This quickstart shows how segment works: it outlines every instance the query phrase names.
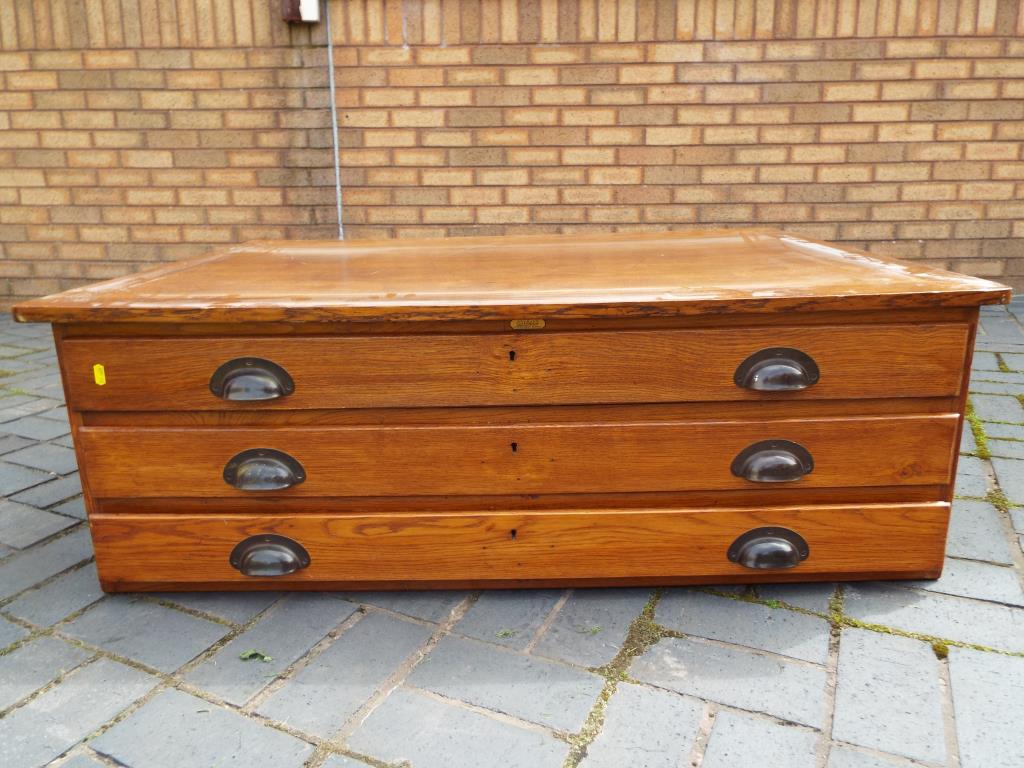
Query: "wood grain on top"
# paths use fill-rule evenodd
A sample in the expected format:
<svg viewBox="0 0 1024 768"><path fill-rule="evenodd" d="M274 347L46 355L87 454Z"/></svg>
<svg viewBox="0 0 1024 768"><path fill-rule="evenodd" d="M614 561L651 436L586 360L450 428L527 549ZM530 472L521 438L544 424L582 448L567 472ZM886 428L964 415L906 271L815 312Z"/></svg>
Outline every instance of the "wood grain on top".
<svg viewBox="0 0 1024 768"><path fill-rule="evenodd" d="M965 306L1008 301L1010 290L1002 285L917 264L904 263L767 229L715 231L368 241L268 241L243 244L134 275L22 303L13 309L17 320L54 322L187 320L213 322L372 320L448 320L565 317L645 317L720 313L874 309L929 306Z"/></svg>

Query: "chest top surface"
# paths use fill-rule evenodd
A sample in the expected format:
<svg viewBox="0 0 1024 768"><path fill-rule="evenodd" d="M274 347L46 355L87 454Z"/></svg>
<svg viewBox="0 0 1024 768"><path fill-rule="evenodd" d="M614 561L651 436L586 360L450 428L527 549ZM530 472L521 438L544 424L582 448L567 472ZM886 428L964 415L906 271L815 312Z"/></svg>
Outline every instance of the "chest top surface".
<svg viewBox="0 0 1024 768"><path fill-rule="evenodd" d="M901 262L768 229L703 231L368 241L258 241L232 246L206 255L20 304L13 309L16 319L29 322L228 322L366 320L455 320L529 317L625 317L828 310L877 310L906 307L967 306L1008 301L1010 290L1003 285L918 264Z"/></svg>

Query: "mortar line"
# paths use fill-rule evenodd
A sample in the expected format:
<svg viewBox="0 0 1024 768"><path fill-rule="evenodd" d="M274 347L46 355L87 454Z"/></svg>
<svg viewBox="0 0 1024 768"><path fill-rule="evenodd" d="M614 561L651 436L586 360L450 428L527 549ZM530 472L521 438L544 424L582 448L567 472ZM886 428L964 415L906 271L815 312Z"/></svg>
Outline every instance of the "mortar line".
<svg viewBox="0 0 1024 768"><path fill-rule="evenodd" d="M702 765L711 736L718 710L717 705L711 702L705 702L703 708L696 735L686 765L692 768L698 768Z"/></svg>
<svg viewBox="0 0 1024 768"><path fill-rule="evenodd" d="M946 765L950 768L959 768L960 764L959 747L956 727L955 712L952 697L952 687L950 673L950 663L948 656L939 660L939 670L940 703L942 712L945 748L947 756Z"/></svg>
<svg viewBox="0 0 1024 768"><path fill-rule="evenodd" d="M404 682L412 671L466 613L479 597L480 592L473 592L452 608L446 621L442 622L437 628L420 646L407 656L391 675L386 678L373 693L334 733L331 741L344 748L348 739L373 711L385 701L392 691Z"/></svg>
<svg viewBox="0 0 1024 768"><path fill-rule="evenodd" d="M246 714L255 714L256 710L298 673L305 668L335 642L366 616L365 612L357 608L348 616L313 645L273 680L244 703L239 709Z"/></svg>
<svg viewBox="0 0 1024 768"><path fill-rule="evenodd" d="M567 589L559 598L552 607L544 620L537 629L531 639L522 650L522 654L530 654L555 621L563 608L575 591L572 589Z"/></svg>
<svg viewBox="0 0 1024 768"><path fill-rule="evenodd" d="M571 734L562 730L547 726L541 723L520 718L507 712L492 709L441 694L437 692L411 684L403 681L401 688L413 691L426 697L453 707L476 713L497 721L525 730L553 737L566 742Z"/></svg>
<svg viewBox="0 0 1024 768"><path fill-rule="evenodd" d="M838 682L838 669L839 651L841 639L842 625L838 623L830 623L830 630L828 654L826 664L825 707L821 730L815 750L818 768L825 768L829 760L832 743L832 734L835 712ZM830 602L840 606L842 598L841 588L838 584L835 588Z"/></svg>

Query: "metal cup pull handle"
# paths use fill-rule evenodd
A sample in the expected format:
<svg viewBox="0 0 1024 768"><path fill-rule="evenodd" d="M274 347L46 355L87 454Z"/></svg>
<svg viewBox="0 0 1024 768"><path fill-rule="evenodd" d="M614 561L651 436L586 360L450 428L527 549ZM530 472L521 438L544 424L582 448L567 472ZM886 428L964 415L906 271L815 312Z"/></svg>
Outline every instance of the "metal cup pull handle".
<svg viewBox="0 0 1024 768"><path fill-rule="evenodd" d="M293 380L286 370L274 362L259 358L237 358L224 363L215 371L210 380L209 387L212 393L223 400L240 402L273 400L292 394L295 388Z"/></svg>
<svg viewBox="0 0 1024 768"><path fill-rule="evenodd" d="M304 481L306 476L303 466L293 457L284 452L272 449L258 448L243 451L235 455L225 466L223 473L224 481L240 490L251 491L270 491L287 489Z"/></svg>
<svg viewBox="0 0 1024 768"><path fill-rule="evenodd" d="M814 466L813 459L809 451L800 444L786 440L769 440L752 444L739 453L732 462L731 467L732 474L752 482L766 483L777 482L793 482L812 472Z"/></svg>
<svg viewBox="0 0 1024 768"><path fill-rule="evenodd" d="M794 568L809 556L809 546L804 538L794 531L785 528L763 527L748 531L737 538L728 549L727 556L729 560L747 568L761 570L773 570Z"/></svg>
<svg viewBox="0 0 1024 768"><path fill-rule="evenodd" d="M230 564L246 576L259 577L271 577L289 574L308 567L311 561L308 551L298 542L286 537L274 534L258 534L247 538L238 543L231 552L229 559Z"/></svg>
<svg viewBox="0 0 1024 768"><path fill-rule="evenodd" d="M808 354L794 348L767 348L754 353L748 357L739 365L734 374L734 382L739 386L753 391L776 392L797 391L805 389L817 383L820 377L820 371L817 364Z"/></svg>

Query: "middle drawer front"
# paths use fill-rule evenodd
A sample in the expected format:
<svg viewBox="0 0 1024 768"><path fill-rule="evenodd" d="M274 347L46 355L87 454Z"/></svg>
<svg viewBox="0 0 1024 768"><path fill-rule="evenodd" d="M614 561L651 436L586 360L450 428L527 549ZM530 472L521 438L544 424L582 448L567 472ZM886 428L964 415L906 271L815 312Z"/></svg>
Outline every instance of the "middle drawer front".
<svg viewBox="0 0 1024 768"><path fill-rule="evenodd" d="M787 326L645 330L395 336L74 339L62 343L61 356L69 401L79 411L225 410L308 409L714 401L815 400L947 396L959 393L969 328L962 323ZM752 366L758 352L782 349L817 368L804 389L778 392L758 391L737 385L735 377L745 362ZM256 401L237 401L218 384L247 366L263 365L262 380L275 397ZM97 381L96 365L105 374Z"/></svg>
<svg viewBox="0 0 1024 768"><path fill-rule="evenodd" d="M680 421L653 423L603 423L479 426L272 428L162 428L84 427L77 432L91 494L100 498L163 497L368 496L476 495L672 491L798 487L808 488L947 484L950 480L958 418L956 414L937 415L736 421ZM764 469L776 464L784 476L794 476L785 464L812 461L812 471L787 482L754 481L734 473L734 467L744 452ZM278 463L269 472L298 482L277 490L244 490L229 483L226 473L240 486L261 475L268 459ZM760 454L751 447L771 441Z"/></svg>

